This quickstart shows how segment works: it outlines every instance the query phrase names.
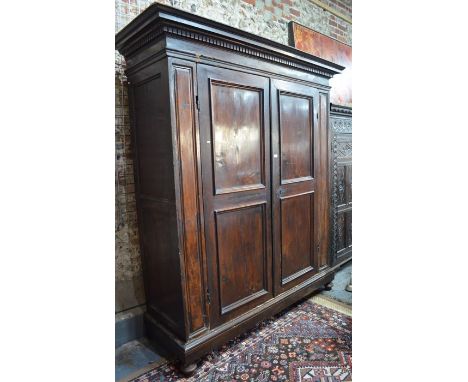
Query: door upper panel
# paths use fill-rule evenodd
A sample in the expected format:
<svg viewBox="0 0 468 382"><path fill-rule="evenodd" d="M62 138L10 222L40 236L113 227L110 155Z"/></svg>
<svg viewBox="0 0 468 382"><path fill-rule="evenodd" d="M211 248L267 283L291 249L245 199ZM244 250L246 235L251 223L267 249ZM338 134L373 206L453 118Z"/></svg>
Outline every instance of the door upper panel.
<svg viewBox="0 0 468 382"><path fill-rule="evenodd" d="M313 155L312 122L313 98L285 92L278 93L280 139L281 155L280 159L281 163L281 183L285 184L314 178L313 177Z"/></svg>
<svg viewBox="0 0 468 382"><path fill-rule="evenodd" d="M212 142L214 162L214 183L216 194L226 193L250 189L264 188L264 160L262 147L264 143L264 128L262 114L262 107L263 99L261 90L257 88L250 88L233 83L216 80L210 81L212 127L213 131Z"/></svg>

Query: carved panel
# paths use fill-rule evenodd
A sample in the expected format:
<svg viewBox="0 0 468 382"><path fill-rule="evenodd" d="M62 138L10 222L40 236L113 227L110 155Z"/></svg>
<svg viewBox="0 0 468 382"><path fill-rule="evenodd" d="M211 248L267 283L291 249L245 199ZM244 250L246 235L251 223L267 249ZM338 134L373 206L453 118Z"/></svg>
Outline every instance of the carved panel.
<svg viewBox="0 0 468 382"><path fill-rule="evenodd" d="M266 277L265 268L267 252L265 239L266 231L266 203L219 211L215 211L216 221L216 233L219 282L221 314L225 314L267 293L266 288Z"/></svg>
<svg viewBox="0 0 468 382"><path fill-rule="evenodd" d="M336 183L337 191L337 206L346 204L346 200L345 187L346 187L345 180L345 166L338 166L337 169L337 185Z"/></svg>
<svg viewBox="0 0 468 382"><path fill-rule="evenodd" d="M282 184L313 178L313 154L312 149L313 145L312 136L312 120L311 116L312 110L312 98L286 93L280 93L279 101L280 123L281 174L281 178Z"/></svg>
<svg viewBox="0 0 468 382"><path fill-rule="evenodd" d="M348 118L331 118L330 120L332 128L332 132L335 134L351 134L352 132L352 119Z"/></svg>
<svg viewBox="0 0 468 382"><path fill-rule="evenodd" d="M346 171L346 178L345 182L346 188L346 201L349 205L352 201L352 165L349 165L345 167Z"/></svg>
<svg viewBox="0 0 468 382"><path fill-rule="evenodd" d="M264 188L263 131L263 124L261 111L262 99L262 94L259 90L213 81L211 85L211 104L213 139L213 165L214 173L215 193L219 194L249 189Z"/></svg>
<svg viewBox="0 0 468 382"><path fill-rule="evenodd" d="M337 218L337 235L336 239L337 251L338 252L345 248L346 248L345 231L346 228L345 223L345 214L343 213L338 213Z"/></svg>
<svg viewBox="0 0 468 382"><path fill-rule="evenodd" d="M351 211L349 211L345 213L346 234L346 246L348 247L352 245L352 215Z"/></svg>
<svg viewBox="0 0 468 382"><path fill-rule="evenodd" d="M346 211L337 213L337 225L336 246L337 254L336 252L337 259L349 253L352 246L352 213L350 209Z"/></svg>
<svg viewBox="0 0 468 382"><path fill-rule="evenodd" d="M313 265L313 246L314 230L313 226L314 206L313 193L281 199L281 263L282 283L283 285L308 271L312 269Z"/></svg>
<svg viewBox="0 0 468 382"><path fill-rule="evenodd" d="M338 164L337 167L336 192L337 192L337 207L344 207L349 206L352 201L352 178L351 180L352 164Z"/></svg>
<svg viewBox="0 0 468 382"><path fill-rule="evenodd" d="M352 142L350 141L340 141L342 142L337 142L337 157L340 158L351 158L352 152Z"/></svg>

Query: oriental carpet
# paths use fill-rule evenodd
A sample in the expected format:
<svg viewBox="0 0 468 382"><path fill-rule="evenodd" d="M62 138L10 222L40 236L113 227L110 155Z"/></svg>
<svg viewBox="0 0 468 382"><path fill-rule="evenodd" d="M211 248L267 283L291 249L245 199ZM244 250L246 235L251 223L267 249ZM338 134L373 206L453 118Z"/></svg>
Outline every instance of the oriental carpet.
<svg viewBox="0 0 468 382"><path fill-rule="evenodd" d="M351 333L352 319L345 304L328 304L336 309L324 306L327 298L316 296L298 304L259 324L253 329L223 346L219 350L208 355L199 362L197 371L191 378L185 378L179 374L174 364L168 363L160 365L133 380L133 382L170 382L174 381L189 382L246 382L335 382L352 380L351 353Z"/></svg>

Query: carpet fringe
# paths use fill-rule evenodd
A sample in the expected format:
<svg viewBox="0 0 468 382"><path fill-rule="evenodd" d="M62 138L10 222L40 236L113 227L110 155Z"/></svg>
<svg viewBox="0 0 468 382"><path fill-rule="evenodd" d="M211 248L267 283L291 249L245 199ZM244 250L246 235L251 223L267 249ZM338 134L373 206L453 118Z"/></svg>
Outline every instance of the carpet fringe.
<svg viewBox="0 0 468 382"><path fill-rule="evenodd" d="M350 316L352 316L352 306L333 299L329 297L318 294L309 299L309 301L311 301L315 303L326 307L337 311L343 314Z"/></svg>

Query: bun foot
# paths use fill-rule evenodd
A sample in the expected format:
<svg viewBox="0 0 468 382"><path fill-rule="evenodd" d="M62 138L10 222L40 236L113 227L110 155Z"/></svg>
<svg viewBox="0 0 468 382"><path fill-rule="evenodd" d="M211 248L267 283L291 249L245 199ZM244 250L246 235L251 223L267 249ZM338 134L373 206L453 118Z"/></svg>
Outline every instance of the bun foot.
<svg viewBox="0 0 468 382"><path fill-rule="evenodd" d="M184 365L180 365L179 368L180 372L184 374L184 375L188 377L192 376L197 368L197 364L195 363L189 363L191 364Z"/></svg>
<svg viewBox="0 0 468 382"><path fill-rule="evenodd" d="M324 285L324 289L327 291L330 291L331 290L333 286L333 282L329 282L329 283Z"/></svg>

